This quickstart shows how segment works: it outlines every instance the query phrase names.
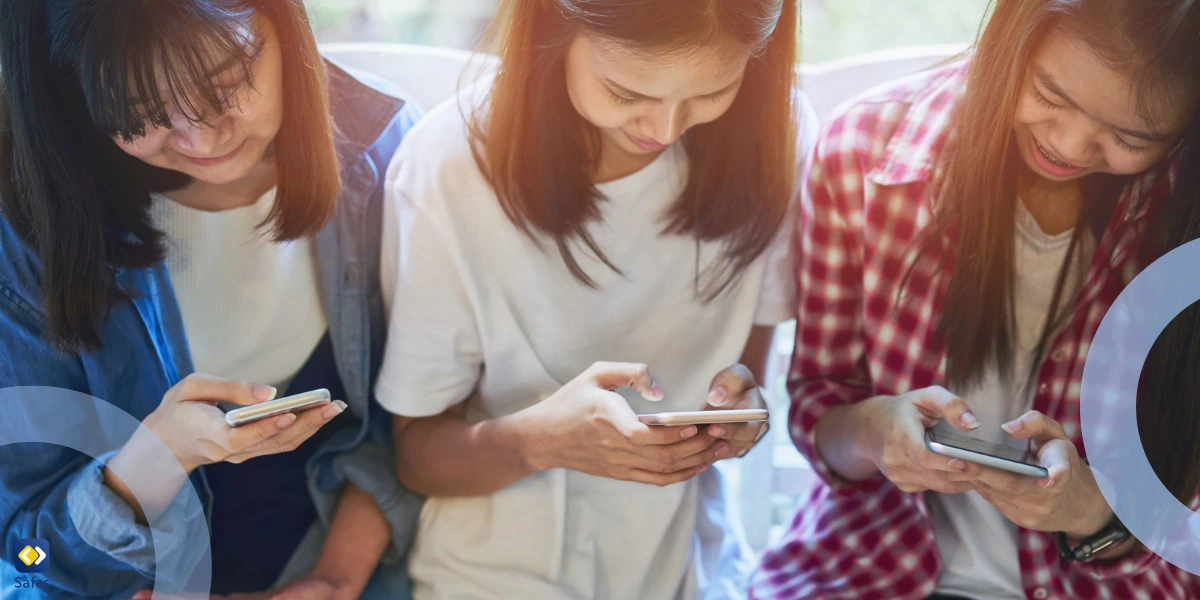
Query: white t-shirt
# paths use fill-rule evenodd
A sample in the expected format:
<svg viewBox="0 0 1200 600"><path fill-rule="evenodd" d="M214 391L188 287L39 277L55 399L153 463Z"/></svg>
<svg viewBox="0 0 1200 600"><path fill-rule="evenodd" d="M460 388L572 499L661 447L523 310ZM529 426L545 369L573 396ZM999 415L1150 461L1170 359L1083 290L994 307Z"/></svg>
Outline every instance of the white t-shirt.
<svg viewBox="0 0 1200 600"><path fill-rule="evenodd" d="M257 229L272 208L276 197L274 188L251 205L223 211L199 211L155 194L152 213L156 226L167 234L167 269L180 308L195 371L225 378L276 386L282 396L288 384L305 363L326 331L314 251L308 238L282 243L271 242L268 229Z"/></svg>
<svg viewBox="0 0 1200 600"><path fill-rule="evenodd" d="M693 284L698 246L692 237L662 236L663 216L682 191L688 167L683 150L676 144L639 172L601 185L603 221L588 227L595 240L623 274L615 273L583 249L574 255L598 286L590 288L573 278L551 241L543 251L511 223L472 158L458 104L454 99L431 112L407 136L388 170L381 279L391 317L388 344L376 391L382 405L395 414L411 417L433 416L468 398L467 417L472 422L513 413L543 400L597 361L645 362L666 394L660 404L625 394L638 413L701 409L713 375L739 360L753 324L775 324L791 318L794 306L788 230L722 296L707 305L697 300ZM552 598L616 599L741 598L752 562L716 468L690 481L662 488L556 469L534 475L488 497L430 498L423 510L409 565L416 598L529 599ZM701 269L720 253L716 244L699 246ZM809 149L818 129L806 118L803 129Z"/></svg>
<svg viewBox="0 0 1200 600"><path fill-rule="evenodd" d="M971 436L999 443L1010 438L999 426L1030 410L1032 400L1025 387L1036 345L1049 315L1055 284L1070 245L1071 231L1051 236L1045 233L1019 200L1016 218L1014 295L1016 315L1013 373L1009 380L1001 381L996 366L989 368L978 386L963 397L982 424ZM936 592L981 600L1024 600L1018 549L1018 528L974 490L955 495L927 492L926 497L944 570ZM1061 303L1070 301L1071 286L1081 274L1086 261L1074 261ZM1087 236L1075 256L1091 257L1091 236Z"/></svg>

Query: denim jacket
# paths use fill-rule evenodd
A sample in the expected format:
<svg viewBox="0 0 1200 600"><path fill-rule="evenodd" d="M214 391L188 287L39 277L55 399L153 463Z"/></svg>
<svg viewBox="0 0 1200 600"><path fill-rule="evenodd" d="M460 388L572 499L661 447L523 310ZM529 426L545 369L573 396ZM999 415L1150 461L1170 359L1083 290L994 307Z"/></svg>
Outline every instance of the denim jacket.
<svg viewBox="0 0 1200 600"><path fill-rule="evenodd" d="M412 539L422 499L399 484L393 466L390 419L371 396L384 345L386 317L383 313L378 272L383 194L382 174L405 133L420 115L420 110L389 83L365 73L355 72L327 60L331 105L338 134L337 148L342 165L342 188L333 219L314 238L324 312L349 410L359 425L340 430L317 450L307 464L307 479L321 523L328 527L343 483L349 481L375 497L391 527L393 545L386 560L400 559ZM38 257L0 214L0 386L49 386L83 392L108 402L141 420L157 407L166 391L193 370L181 317L165 266L117 270L116 282L130 298L114 306L100 329L102 347L97 351L71 355L55 352L43 337L45 319ZM155 565L150 530L134 521L130 508L103 484L102 462L58 446L0 446L0 523L4 537L0 555L0 582L7 590L15 580L13 544L19 538L45 538L51 547L49 571L43 575L50 587L38 590L53 597L127 597L152 583ZM207 511L212 504L202 467L191 479Z"/></svg>

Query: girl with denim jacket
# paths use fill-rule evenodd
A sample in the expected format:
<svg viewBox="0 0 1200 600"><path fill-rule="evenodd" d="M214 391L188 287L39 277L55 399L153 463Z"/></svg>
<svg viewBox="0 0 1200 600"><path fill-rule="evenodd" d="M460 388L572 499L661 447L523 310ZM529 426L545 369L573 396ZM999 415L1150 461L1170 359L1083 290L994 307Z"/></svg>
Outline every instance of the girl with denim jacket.
<svg viewBox="0 0 1200 600"><path fill-rule="evenodd" d="M147 5L113 1L13 0L0 5L0 209L0 387L46 386L93 395L143 422L136 434L118 439L102 456L89 457L63 447L16 445L0 447L0 520L4 527L3 574L15 563L13 540L41 537L52 549L44 590L55 596L129 597L151 587L156 574L154 526L160 531L183 525L157 520L169 500L193 486L201 499L212 542L213 593L259 592L276 586L282 596L358 597L390 544L392 566L381 570L371 586L393 597L407 596L407 578L398 564L421 500L400 486L392 470L389 427L372 409L370 390L383 343L377 273L381 172L418 113L394 90L321 59L301 1L197 0ZM338 402L322 408L229 428L219 406L251 404L315 388L329 388ZM149 477L157 488L136 497L119 474L150 473L163 446L190 480ZM90 436L101 423L84 421L79 436ZM17 410L33 430L46 425Z"/></svg>

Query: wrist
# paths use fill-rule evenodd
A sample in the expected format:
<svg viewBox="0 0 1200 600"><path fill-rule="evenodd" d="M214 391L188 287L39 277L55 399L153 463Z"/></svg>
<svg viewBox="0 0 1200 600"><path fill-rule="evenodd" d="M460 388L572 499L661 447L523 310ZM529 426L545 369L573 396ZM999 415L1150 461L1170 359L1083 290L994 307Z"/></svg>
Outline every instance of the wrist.
<svg viewBox="0 0 1200 600"><path fill-rule="evenodd" d="M537 435L536 417L535 406L509 415L483 421L478 426L481 435L488 437L492 445L506 450L507 454L511 455L518 464L521 473L526 476L553 468L552 452L545 452L545 436Z"/></svg>
<svg viewBox="0 0 1200 600"><path fill-rule="evenodd" d="M157 409L144 418L142 424L144 429L139 429L120 452L129 452L145 456L140 453L156 453L160 447L144 436L151 434L168 450L183 469L186 475L190 475L204 463L193 458L171 443L171 436L162 434L164 427Z"/></svg>

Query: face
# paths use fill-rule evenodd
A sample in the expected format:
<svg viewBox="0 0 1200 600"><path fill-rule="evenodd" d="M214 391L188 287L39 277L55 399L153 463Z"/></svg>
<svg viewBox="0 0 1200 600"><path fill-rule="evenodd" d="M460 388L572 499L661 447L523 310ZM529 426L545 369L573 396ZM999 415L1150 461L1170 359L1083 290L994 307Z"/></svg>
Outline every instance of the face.
<svg viewBox="0 0 1200 600"><path fill-rule="evenodd" d="M656 155L694 126L712 121L726 112L733 102L742 82L749 56L747 52L734 46L701 49L691 53L655 55L624 49L613 43L596 39L586 35L578 35L568 50L565 63L568 92L575 111L601 132L605 152L617 151L634 157Z"/></svg>
<svg viewBox="0 0 1200 600"><path fill-rule="evenodd" d="M113 141L124 151L151 165L181 172L200 182L216 185L233 183L247 176L263 159L282 122L282 60L275 30L267 18L259 18L256 22L258 39L262 44L262 50L252 67L254 88L244 84L230 92L238 95L237 103L227 112L211 119L209 124L192 124L177 107L167 107L172 116L172 128L158 128L147 122L145 135L127 142L116 136ZM224 85L223 81L239 74L239 70L234 68L222 73L214 73L214 85Z"/></svg>
<svg viewBox="0 0 1200 600"><path fill-rule="evenodd" d="M1137 93L1128 77L1108 66L1085 45L1053 27L1045 36L1029 61L1013 126L1016 141L1027 168L1044 179L1067 182L1095 173L1130 175L1149 169L1172 149L1184 125L1184 104L1166 99L1154 112L1161 116L1153 122L1146 121L1138 111Z"/></svg>

